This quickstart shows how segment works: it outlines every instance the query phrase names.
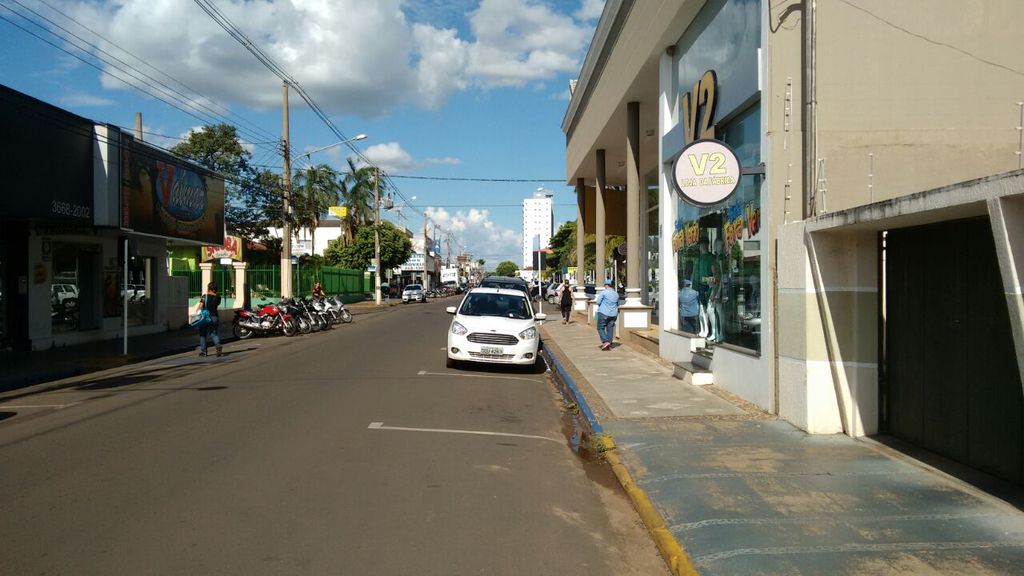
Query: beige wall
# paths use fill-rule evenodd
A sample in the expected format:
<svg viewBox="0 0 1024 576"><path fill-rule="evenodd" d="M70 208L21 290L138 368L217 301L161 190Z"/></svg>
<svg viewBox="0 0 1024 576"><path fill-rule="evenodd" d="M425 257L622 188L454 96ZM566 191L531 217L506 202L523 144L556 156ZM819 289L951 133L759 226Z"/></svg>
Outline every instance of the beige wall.
<svg viewBox="0 0 1024 576"><path fill-rule="evenodd" d="M872 202L869 153L874 155L873 200L879 201L1017 168L1019 101L1024 100L1024 10L1020 0L854 0L818 2L817 37L818 157L826 159L827 211L835 211Z"/></svg>

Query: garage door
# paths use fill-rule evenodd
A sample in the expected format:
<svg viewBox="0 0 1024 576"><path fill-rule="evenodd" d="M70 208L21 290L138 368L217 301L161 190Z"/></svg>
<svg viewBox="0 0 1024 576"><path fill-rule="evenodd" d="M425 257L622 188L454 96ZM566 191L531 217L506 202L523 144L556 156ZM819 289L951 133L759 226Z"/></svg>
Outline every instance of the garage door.
<svg viewBox="0 0 1024 576"><path fill-rule="evenodd" d="M1016 482L1024 480L1022 446L1024 403L1004 292L996 258L991 228L988 219L974 219L888 231L886 243L886 382L883 388L884 426L890 434L970 466Z"/></svg>

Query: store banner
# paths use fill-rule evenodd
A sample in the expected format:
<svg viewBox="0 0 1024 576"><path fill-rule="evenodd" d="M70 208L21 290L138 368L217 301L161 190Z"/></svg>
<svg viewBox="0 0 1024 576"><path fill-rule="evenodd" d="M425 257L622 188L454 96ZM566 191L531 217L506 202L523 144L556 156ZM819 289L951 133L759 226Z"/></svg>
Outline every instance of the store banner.
<svg viewBox="0 0 1024 576"><path fill-rule="evenodd" d="M202 262L224 259L230 259L234 261L242 261L242 242L241 238L236 236L226 235L224 238L224 243L220 246L204 246L202 249Z"/></svg>
<svg viewBox="0 0 1024 576"><path fill-rule="evenodd" d="M446 268L441 270L441 283L452 282L458 282L458 268Z"/></svg>
<svg viewBox="0 0 1024 576"><path fill-rule="evenodd" d="M130 231L173 239L188 240L217 245L224 243L224 180L206 170L139 142L127 134L122 133L121 188L121 228Z"/></svg>

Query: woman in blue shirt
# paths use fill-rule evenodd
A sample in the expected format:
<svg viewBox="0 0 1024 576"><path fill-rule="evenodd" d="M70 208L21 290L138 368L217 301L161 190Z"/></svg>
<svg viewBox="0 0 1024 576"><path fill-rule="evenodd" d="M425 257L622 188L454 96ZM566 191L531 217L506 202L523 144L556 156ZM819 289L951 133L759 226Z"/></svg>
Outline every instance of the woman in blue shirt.
<svg viewBox="0 0 1024 576"><path fill-rule="evenodd" d="M598 334L601 339L601 350L609 350L612 346L614 335L615 323L617 319L619 302L619 296L612 286L612 281L606 279L604 285L604 289L597 297L595 301L598 308L596 316Z"/></svg>

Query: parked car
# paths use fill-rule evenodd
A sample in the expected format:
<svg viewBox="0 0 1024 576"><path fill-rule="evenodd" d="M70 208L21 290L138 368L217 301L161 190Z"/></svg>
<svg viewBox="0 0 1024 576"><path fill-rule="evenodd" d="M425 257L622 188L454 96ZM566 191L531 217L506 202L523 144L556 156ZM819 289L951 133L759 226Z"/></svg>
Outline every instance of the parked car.
<svg viewBox="0 0 1024 576"><path fill-rule="evenodd" d="M411 302L419 302L423 303L427 301L422 285L418 284L409 284L403 289L401 297L403 304Z"/></svg>
<svg viewBox="0 0 1024 576"><path fill-rule="evenodd" d="M537 360L540 338L536 323L547 318L542 312L535 314L527 294L517 289L508 289L481 287L469 290L459 306L448 307L446 311L454 316L447 334L447 365L454 368L462 361L486 363L523 365L533 365Z"/></svg>
<svg viewBox="0 0 1024 576"><path fill-rule="evenodd" d="M62 304L67 305L65 301L73 300L76 305L77 303L79 292L77 286L72 284L51 284L51 297L55 302L57 304Z"/></svg>
<svg viewBox="0 0 1024 576"><path fill-rule="evenodd" d="M531 293L530 287L526 281L521 278L516 277L498 276L490 276L483 279L480 284L481 288L487 287L494 288L520 290L529 297Z"/></svg>

